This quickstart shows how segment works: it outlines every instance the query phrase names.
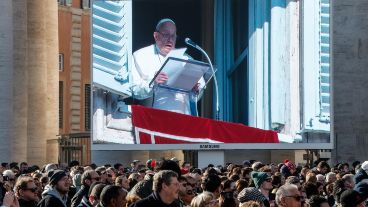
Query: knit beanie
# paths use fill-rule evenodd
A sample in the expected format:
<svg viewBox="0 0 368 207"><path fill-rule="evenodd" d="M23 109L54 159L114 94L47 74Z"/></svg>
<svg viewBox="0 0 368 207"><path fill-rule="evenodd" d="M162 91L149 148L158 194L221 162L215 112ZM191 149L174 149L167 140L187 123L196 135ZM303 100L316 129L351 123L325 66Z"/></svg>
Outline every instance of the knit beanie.
<svg viewBox="0 0 368 207"><path fill-rule="evenodd" d="M65 176L66 176L68 175L64 172L66 171L60 170L55 170L53 174L51 175L50 180L50 184L52 185L56 185L58 182L59 181Z"/></svg>
<svg viewBox="0 0 368 207"><path fill-rule="evenodd" d="M269 173L263 172L254 172L254 170L251 174L251 176L254 182L256 188L259 189L262 184L266 179L270 177L268 174Z"/></svg>
<svg viewBox="0 0 368 207"><path fill-rule="evenodd" d="M247 187L249 188L244 188L238 195L238 199L240 203L243 203L249 201L254 201L263 202L268 199L257 189L252 187Z"/></svg>
<svg viewBox="0 0 368 207"><path fill-rule="evenodd" d="M296 167L295 164L290 161L286 162L285 164L288 168L289 170L294 169L295 171Z"/></svg>

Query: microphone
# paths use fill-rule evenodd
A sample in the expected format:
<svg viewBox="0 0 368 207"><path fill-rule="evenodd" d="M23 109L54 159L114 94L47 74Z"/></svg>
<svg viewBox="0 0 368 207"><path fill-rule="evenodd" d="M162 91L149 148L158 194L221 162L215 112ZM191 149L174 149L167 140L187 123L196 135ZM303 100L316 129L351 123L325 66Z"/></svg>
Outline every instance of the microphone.
<svg viewBox="0 0 368 207"><path fill-rule="evenodd" d="M189 37L185 38L185 43L190 46L197 49L203 54L204 54L209 64L213 74L215 88L216 102L216 110L215 119L218 120L219 120L219 106L218 87L216 75L211 61L209 57L205 51L198 45L189 38L187 38Z"/></svg>
<svg viewBox="0 0 368 207"><path fill-rule="evenodd" d="M187 38L189 37L185 38L185 43L188 45L200 50L201 49L197 47L200 47L193 41L189 38Z"/></svg>

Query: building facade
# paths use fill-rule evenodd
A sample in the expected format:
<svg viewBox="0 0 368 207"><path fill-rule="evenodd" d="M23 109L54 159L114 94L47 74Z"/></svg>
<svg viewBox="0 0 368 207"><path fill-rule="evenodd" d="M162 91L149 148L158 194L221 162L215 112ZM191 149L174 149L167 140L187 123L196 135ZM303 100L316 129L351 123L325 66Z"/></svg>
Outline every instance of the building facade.
<svg viewBox="0 0 368 207"><path fill-rule="evenodd" d="M72 0L68 1L62 0L58 0L58 19L59 25L58 29L59 41L59 93L59 133L62 138L68 138L60 144L59 153L61 162L75 159L80 160L83 164L90 161L89 145L90 129L91 125L90 118L90 102L91 86L90 82L91 44L91 17L90 2L83 0Z"/></svg>

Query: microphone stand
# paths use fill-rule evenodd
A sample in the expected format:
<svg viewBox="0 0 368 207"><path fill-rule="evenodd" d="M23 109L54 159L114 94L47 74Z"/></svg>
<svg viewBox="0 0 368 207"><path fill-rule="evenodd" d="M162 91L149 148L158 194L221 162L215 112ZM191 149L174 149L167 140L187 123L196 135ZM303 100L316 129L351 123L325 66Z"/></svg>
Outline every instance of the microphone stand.
<svg viewBox="0 0 368 207"><path fill-rule="evenodd" d="M185 41L187 44L197 49L202 52L205 56L209 64L213 74L215 88L216 100L216 108L215 119L218 120L219 120L219 110L220 112L219 105L218 88L217 80L215 72L211 61L209 57L205 51L199 46L197 44L193 45L186 41Z"/></svg>

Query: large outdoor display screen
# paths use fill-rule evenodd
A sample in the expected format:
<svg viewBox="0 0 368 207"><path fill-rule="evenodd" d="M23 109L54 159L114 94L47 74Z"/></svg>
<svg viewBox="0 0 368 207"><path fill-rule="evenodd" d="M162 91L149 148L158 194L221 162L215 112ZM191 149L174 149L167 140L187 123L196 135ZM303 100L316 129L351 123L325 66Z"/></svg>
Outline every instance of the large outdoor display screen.
<svg viewBox="0 0 368 207"><path fill-rule="evenodd" d="M220 86L218 95L222 116L215 121L215 90L208 91L214 80L209 81L207 88L203 88L203 93L210 93L214 103L212 107L214 119L203 118L150 107L152 96L141 100L135 92L139 80L133 75L133 68L137 67L133 55L133 42L138 45L133 28L135 22L133 13L134 1L109 1L95 0L91 2L92 68L92 150L153 150L186 149L190 150L231 149L330 149L334 146L330 131L332 120L330 91L331 60L330 53L330 2L320 0L290 2L283 5L275 5L271 2L259 4L254 0L249 1L244 9L247 19L224 11L235 5L228 1L229 7L214 2L214 27L202 27L201 32L216 33L210 43L207 39L201 40L214 47L212 62L216 68L216 75ZM234 60L226 65L221 57L228 57L224 48L235 49L239 38L234 38L241 33L235 21L246 21L246 33L241 38L246 40L244 48L232 55ZM203 60L184 60L181 67L189 67L198 61L202 68L209 67L208 62ZM236 116L225 114L243 113L241 117L246 117L246 123L237 121ZM156 43L152 36L155 25L151 25L152 32L145 35L152 37L152 44ZM177 20L185 19L179 15L167 17ZM237 102L235 96L244 97L243 102ZM230 36L220 28L230 28ZM147 85L148 94L153 94L152 87ZM242 78L231 74L246 74ZM189 79L193 72L184 73ZM175 1L164 1L168 4L175 4ZM204 83L210 79L212 75L208 78L204 77ZM234 88L240 85L244 90ZM246 91L243 95L236 91ZM165 64L166 58L159 62ZM180 81L184 86L187 81ZM206 31L211 28L215 31Z"/></svg>

